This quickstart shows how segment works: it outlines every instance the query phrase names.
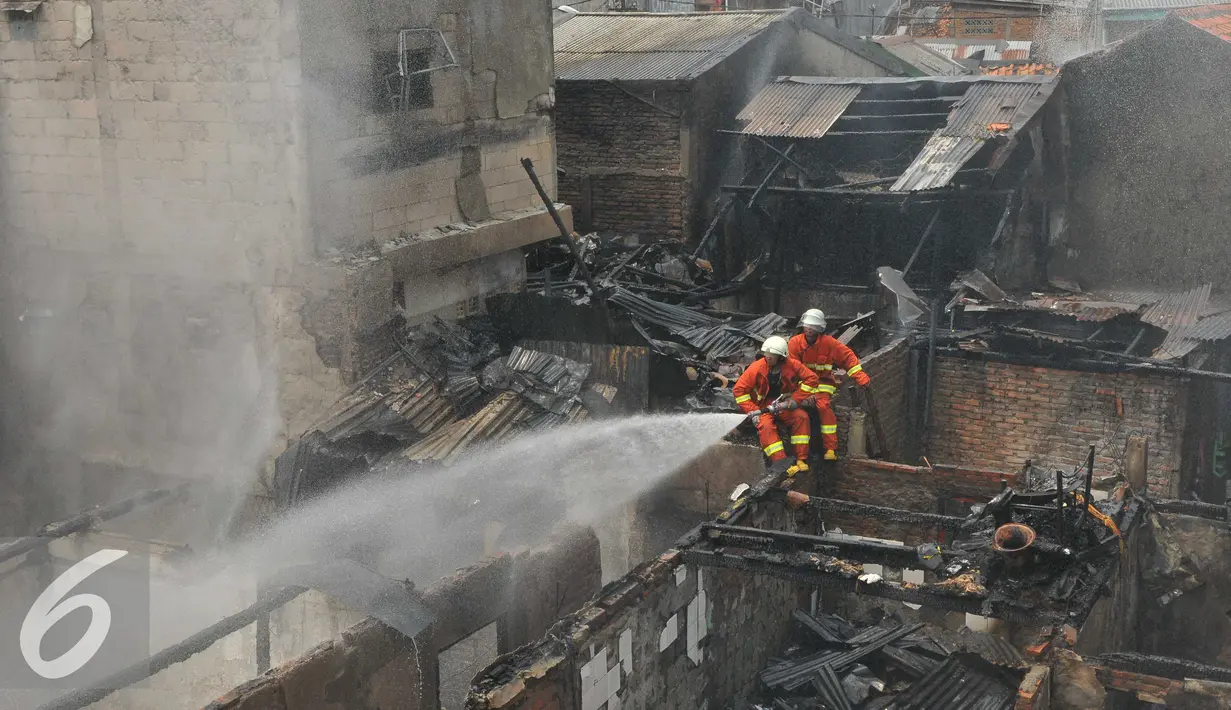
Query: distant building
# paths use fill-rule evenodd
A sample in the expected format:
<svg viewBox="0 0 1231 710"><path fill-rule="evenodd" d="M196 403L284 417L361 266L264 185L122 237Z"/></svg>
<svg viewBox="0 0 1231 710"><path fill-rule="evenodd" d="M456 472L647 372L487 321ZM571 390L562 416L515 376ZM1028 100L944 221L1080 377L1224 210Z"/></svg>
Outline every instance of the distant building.
<svg viewBox="0 0 1231 710"><path fill-rule="evenodd" d="M800 9L780 11L734 12L658 15L642 13L579 14L555 26L556 110L561 199L572 205L579 230L610 230L653 238L692 236L705 227L731 155L730 139L716 132L730 126L741 105L776 75L798 73L840 76L900 76L911 72L906 64L876 44L848 36Z"/></svg>

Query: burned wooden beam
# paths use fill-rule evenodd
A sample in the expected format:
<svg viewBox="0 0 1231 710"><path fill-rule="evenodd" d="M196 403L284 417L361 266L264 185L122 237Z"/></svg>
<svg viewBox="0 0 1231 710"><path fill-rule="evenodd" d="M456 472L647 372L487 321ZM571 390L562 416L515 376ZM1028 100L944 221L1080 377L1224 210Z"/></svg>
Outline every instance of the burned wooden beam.
<svg viewBox="0 0 1231 710"><path fill-rule="evenodd" d="M1159 512L1184 515L1212 520L1225 521L1226 511L1226 506L1190 500L1168 499L1151 500L1154 509Z"/></svg>
<svg viewBox="0 0 1231 710"><path fill-rule="evenodd" d="M765 493L766 499L789 499L792 505L797 505L821 511L870 517L882 520L939 528L947 530L960 530L967 521L966 518L930 513L925 513L829 498L809 496L803 494L771 489Z"/></svg>
<svg viewBox="0 0 1231 710"><path fill-rule="evenodd" d="M1210 665L1180 658L1148 655L1131 652L1110 652L1087 658L1089 664L1123 671L1167 678L1184 679L1189 678L1227 683L1231 683L1231 668Z"/></svg>

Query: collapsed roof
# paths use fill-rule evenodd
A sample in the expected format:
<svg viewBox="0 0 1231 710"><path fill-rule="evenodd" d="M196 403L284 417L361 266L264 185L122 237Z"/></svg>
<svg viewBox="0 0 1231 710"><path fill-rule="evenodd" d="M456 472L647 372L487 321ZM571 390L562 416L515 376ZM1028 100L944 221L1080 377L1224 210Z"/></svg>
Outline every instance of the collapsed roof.
<svg viewBox="0 0 1231 710"><path fill-rule="evenodd" d="M1011 147L1017 134L1036 118L1058 84L1057 76L1025 76L1021 77L933 77L926 79L851 79L816 77L781 77L761 91L738 116L742 134L769 139L777 138L820 142L855 137L893 141L893 149L904 148L915 157L890 186L888 192L910 192L947 187L969 163L984 171L995 171L1007 156L1000 149Z"/></svg>

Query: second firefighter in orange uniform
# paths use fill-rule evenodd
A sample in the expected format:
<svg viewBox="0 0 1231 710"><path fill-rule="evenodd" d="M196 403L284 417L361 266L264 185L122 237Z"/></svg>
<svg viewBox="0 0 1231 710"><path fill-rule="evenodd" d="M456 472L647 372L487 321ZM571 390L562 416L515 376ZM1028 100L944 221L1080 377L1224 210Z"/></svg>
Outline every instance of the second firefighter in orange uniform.
<svg viewBox="0 0 1231 710"><path fill-rule="evenodd" d="M826 325L824 313L818 309L811 309L805 312L800 322L803 332L791 338L788 344L788 353L791 358L798 360L820 377L820 390L816 397L816 403L826 460L835 460L838 442L837 433L837 419L831 407L831 399L836 391L836 380L833 373L834 366L842 368L861 387L866 387L870 382L870 378L864 371L857 356L850 348L824 332Z"/></svg>
<svg viewBox="0 0 1231 710"><path fill-rule="evenodd" d="M763 358L752 363L739 378L734 387L735 401L742 411L750 413L767 408L783 395L787 395L799 406L818 394L821 381L818 376L788 355L786 339L774 336L767 339L762 347ZM800 408L783 409L775 414L764 413L758 418L756 425L763 450L772 462L786 458L785 446L778 431L778 423L786 424L791 432L790 438L797 460L787 471L790 476L808 469L807 460L810 442L810 421L807 413Z"/></svg>

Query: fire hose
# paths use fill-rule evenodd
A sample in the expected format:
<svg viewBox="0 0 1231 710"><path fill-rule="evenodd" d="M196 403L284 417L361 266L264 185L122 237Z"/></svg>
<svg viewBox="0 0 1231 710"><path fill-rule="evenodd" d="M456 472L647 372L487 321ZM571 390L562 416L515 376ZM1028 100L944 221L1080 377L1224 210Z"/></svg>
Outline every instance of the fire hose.
<svg viewBox="0 0 1231 710"><path fill-rule="evenodd" d="M784 395L777 400L764 408L752 411L747 414L747 420L754 420L763 414L773 416L785 411L791 411L802 407L809 408L815 408L815 399L809 398L802 403L798 402L787 395Z"/></svg>

